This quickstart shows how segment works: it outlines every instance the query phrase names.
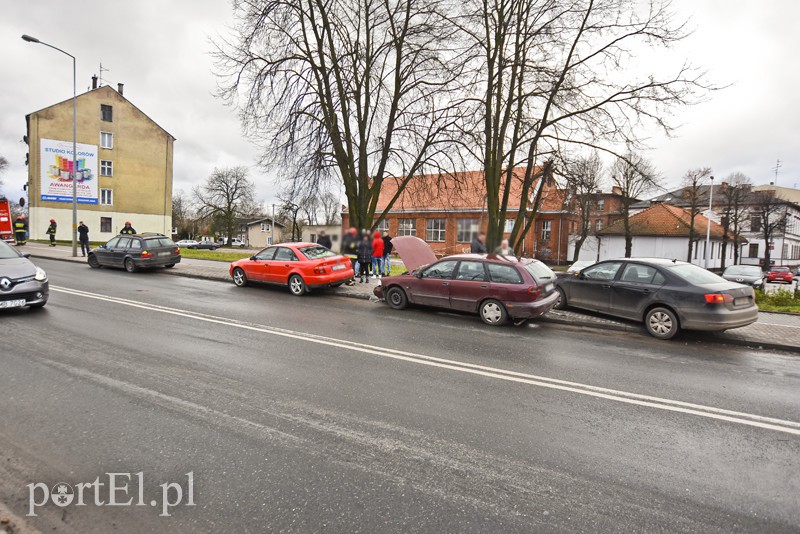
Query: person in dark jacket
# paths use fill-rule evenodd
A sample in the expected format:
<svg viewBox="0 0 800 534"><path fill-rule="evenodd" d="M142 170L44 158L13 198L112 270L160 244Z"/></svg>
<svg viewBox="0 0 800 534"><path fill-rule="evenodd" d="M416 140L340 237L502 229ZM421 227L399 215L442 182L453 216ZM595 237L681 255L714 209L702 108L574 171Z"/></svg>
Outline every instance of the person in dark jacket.
<svg viewBox="0 0 800 534"><path fill-rule="evenodd" d="M383 260L384 275L390 275L390 256L393 249L393 245L388 231L384 231L382 239L384 243Z"/></svg>
<svg viewBox="0 0 800 534"><path fill-rule="evenodd" d="M348 281L347 285L351 286L354 285L358 267L357 255L358 241L357 232L356 228L352 227L342 236L342 248L341 253L349 258L354 272L354 278Z"/></svg>
<svg viewBox="0 0 800 534"><path fill-rule="evenodd" d="M368 283L370 279L369 269L372 259L372 244L370 240L369 234L364 234L357 248L358 261L360 268L359 273L360 279L360 283L364 283L365 276Z"/></svg>
<svg viewBox="0 0 800 534"><path fill-rule="evenodd" d="M332 249L332 242L330 236L329 237L323 229L319 234L317 238L317 244L324 247L328 249Z"/></svg>
<svg viewBox="0 0 800 534"><path fill-rule="evenodd" d="M379 231L375 231L373 236L372 247L372 272L376 278L381 278L382 264L384 252L384 242Z"/></svg>
<svg viewBox="0 0 800 534"><path fill-rule="evenodd" d="M89 239L89 228L85 225L83 221L81 221L77 229L80 245L81 243L81 251L84 258L90 250Z"/></svg>
<svg viewBox="0 0 800 534"><path fill-rule="evenodd" d="M471 244L470 251L471 253L482 254L486 254L487 250L485 242L486 240L486 234L481 231L473 240Z"/></svg>
<svg viewBox="0 0 800 534"><path fill-rule="evenodd" d="M14 225L15 240L17 245L25 245L27 240L27 236L28 226L26 219L22 214L16 218Z"/></svg>
<svg viewBox="0 0 800 534"><path fill-rule="evenodd" d="M56 245L55 239L57 228L57 224L55 220L51 218L50 224L46 232L50 239L50 246L55 247Z"/></svg>
<svg viewBox="0 0 800 534"><path fill-rule="evenodd" d="M137 233L135 229L132 227L131 222L127 221L126 221L123 228L120 232L120 234L127 235L132 235Z"/></svg>

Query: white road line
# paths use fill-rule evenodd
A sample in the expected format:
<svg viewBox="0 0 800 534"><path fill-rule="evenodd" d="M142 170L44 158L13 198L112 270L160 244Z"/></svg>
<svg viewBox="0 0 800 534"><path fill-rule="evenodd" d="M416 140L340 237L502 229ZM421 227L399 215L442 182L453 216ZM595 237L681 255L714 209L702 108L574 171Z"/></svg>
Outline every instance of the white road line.
<svg viewBox="0 0 800 534"><path fill-rule="evenodd" d="M350 341L281 328L251 324L227 318L116 297L56 286L50 286L51 291L69 294L196 320L319 344L346 349L366 354L514 382L563 391L624 403L703 417L792 434L800 436L800 422L774 418L624 391L479 365Z"/></svg>

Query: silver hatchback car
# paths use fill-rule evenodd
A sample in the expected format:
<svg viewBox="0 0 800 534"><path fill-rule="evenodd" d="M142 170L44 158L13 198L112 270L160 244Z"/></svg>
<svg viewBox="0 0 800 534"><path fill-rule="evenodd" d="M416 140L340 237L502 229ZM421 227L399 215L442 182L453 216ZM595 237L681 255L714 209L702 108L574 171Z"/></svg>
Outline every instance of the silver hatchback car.
<svg viewBox="0 0 800 534"><path fill-rule="evenodd" d="M24 255L15 248L0 240L0 309L22 307L26 306L33 307L41 307L45 305L49 296L49 285L47 276L44 270L36 266L28 259L28 255Z"/></svg>

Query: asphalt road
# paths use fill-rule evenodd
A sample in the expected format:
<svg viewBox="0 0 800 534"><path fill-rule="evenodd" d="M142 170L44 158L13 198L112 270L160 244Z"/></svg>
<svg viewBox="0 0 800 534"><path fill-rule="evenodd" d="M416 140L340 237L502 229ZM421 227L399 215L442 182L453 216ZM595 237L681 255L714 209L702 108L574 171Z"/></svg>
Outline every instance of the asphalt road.
<svg viewBox="0 0 800 534"><path fill-rule="evenodd" d="M286 290L218 283L149 272L131 274L39 259L51 279L51 298L45 310L0 312L0 502L38 530L64 532L636 532L800 532L800 357L697 342L663 342L635 334L606 333L552 325L487 328L475 317L415 309L396 312L381 304L320 294L295 299ZM88 483L99 477L105 487L86 489L85 506L42 504L30 518L29 484ZM108 506L108 473L141 473L142 499L136 474L115 500L142 506ZM161 500L165 483L176 483L166 495L174 503L181 483L182 503L167 510ZM34 502L44 502L44 489L33 488Z"/></svg>

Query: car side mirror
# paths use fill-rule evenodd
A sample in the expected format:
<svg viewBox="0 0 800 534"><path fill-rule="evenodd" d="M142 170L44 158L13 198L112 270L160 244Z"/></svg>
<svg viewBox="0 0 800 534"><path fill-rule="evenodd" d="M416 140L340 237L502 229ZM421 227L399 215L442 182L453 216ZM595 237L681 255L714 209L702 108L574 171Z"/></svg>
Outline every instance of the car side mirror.
<svg viewBox="0 0 800 534"><path fill-rule="evenodd" d="M31 256L31 254L29 253L24 253L23 256L25 258L30 258Z"/></svg>
<svg viewBox="0 0 800 534"><path fill-rule="evenodd" d="M252 261L257 261L257 259L255 255L254 255L249 258Z"/></svg>
<svg viewBox="0 0 800 534"><path fill-rule="evenodd" d="M583 279L583 276L581 272L579 271L578 271L573 274L574 277L579 279Z"/></svg>

